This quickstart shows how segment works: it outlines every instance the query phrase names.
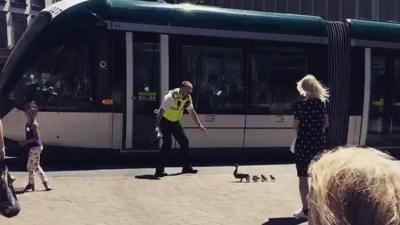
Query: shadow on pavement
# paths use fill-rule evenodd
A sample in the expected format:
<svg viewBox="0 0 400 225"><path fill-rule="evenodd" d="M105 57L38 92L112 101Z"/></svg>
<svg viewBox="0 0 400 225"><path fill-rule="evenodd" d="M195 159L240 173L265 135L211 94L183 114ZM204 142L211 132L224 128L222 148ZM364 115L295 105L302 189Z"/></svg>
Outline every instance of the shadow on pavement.
<svg viewBox="0 0 400 225"><path fill-rule="evenodd" d="M168 174L167 176L178 176L184 174L184 173L179 172L177 173Z"/></svg>
<svg viewBox="0 0 400 225"><path fill-rule="evenodd" d="M14 190L15 190L15 194L17 195L24 194L32 192L49 192L49 191L42 189L37 190L33 191L24 191L25 188L23 187L15 187Z"/></svg>
<svg viewBox="0 0 400 225"><path fill-rule="evenodd" d="M15 194L18 194L16 195L26 193L24 191L24 187L15 187L14 190L15 190Z"/></svg>
<svg viewBox="0 0 400 225"><path fill-rule="evenodd" d="M151 175L147 174L145 175L139 175L135 176L136 179L140 179L155 180L160 180L160 178L155 176L156 175ZM165 175L165 177L168 176L176 176L184 174L180 172L178 173L176 173Z"/></svg>
<svg viewBox="0 0 400 225"><path fill-rule="evenodd" d="M238 180L234 181L231 181L231 183L252 183L249 181L243 181Z"/></svg>
<svg viewBox="0 0 400 225"><path fill-rule="evenodd" d="M306 219L299 219L291 217L283 217L281 218L269 218L267 222L266 222L261 225L298 225L303 223L307 221Z"/></svg>
<svg viewBox="0 0 400 225"><path fill-rule="evenodd" d="M141 179L154 180L160 180L160 178L155 176L156 175L139 175L134 177L137 179Z"/></svg>

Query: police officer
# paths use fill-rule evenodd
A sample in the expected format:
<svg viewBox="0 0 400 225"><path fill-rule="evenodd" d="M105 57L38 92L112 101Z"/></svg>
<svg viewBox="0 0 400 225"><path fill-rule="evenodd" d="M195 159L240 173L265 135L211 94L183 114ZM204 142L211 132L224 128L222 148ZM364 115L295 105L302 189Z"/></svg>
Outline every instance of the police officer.
<svg viewBox="0 0 400 225"><path fill-rule="evenodd" d="M195 110L194 110L192 102L191 94L193 90L193 85L188 81L183 81L180 87L167 92L162 101L156 121L156 126L155 130L157 133L162 135L163 142L158 166L157 166L155 174L156 177L162 177L167 175L164 171L167 150L168 152L171 148L172 140L172 134L180 146L182 169L182 173L196 173L199 171L192 168L190 164L189 147L189 141L179 121L180 121L186 108L193 120L203 132L207 136L207 131L200 121Z"/></svg>

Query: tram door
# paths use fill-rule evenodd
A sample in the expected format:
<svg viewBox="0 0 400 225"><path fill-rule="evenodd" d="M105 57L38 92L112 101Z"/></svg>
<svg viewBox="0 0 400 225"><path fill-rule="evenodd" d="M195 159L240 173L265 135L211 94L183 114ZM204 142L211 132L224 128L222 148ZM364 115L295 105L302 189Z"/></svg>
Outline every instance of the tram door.
<svg viewBox="0 0 400 225"><path fill-rule="evenodd" d="M127 59L127 63L131 63L131 65L127 65L127 107L131 106L133 108L127 110L126 135L125 145L127 149L140 150L155 149L158 145L158 141L154 139L156 135L154 131L155 119L156 118L155 111L159 106L160 78L160 72L159 39L144 38L140 39L136 38L133 34L131 46L127 43ZM131 52L128 48L131 48Z"/></svg>
<svg viewBox="0 0 400 225"><path fill-rule="evenodd" d="M383 54L375 54L372 58L371 78L370 101L370 106L366 144L370 146L381 147L391 147L400 146L400 67L400 54L396 56L396 55L388 53Z"/></svg>

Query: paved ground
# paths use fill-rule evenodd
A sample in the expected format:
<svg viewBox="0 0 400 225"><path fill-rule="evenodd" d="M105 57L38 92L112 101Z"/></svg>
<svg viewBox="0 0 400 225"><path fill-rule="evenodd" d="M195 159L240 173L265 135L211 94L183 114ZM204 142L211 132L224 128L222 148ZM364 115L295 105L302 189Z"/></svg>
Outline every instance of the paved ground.
<svg viewBox="0 0 400 225"><path fill-rule="evenodd" d="M54 190L50 192L43 192L41 183L37 180L37 191L17 195L23 210L18 216L11 219L0 217L0 224L19 225L145 225L274 225L308 224L291 218L292 213L300 207L300 201L297 190L297 179L295 175L295 168L293 164L286 165L242 166L239 171L258 175L263 174L268 175L273 174L276 178L276 182L259 182L241 183L234 179L232 175L233 167L197 167L201 171L196 175L188 175L172 174L180 172L179 168L168 168L167 172L173 175L158 180L152 179L153 169L132 169L56 172L49 172L48 175ZM19 190L26 184L27 173L16 172L12 174L18 178L14 186Z"/></svg>

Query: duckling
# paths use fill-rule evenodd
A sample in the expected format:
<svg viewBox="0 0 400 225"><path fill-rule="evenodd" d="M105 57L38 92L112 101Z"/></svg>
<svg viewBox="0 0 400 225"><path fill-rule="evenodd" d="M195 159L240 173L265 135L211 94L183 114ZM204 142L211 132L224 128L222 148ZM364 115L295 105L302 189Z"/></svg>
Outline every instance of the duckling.
<svg viewBox="0 0 400 225"><path fill-rule="evenodd" d="M244 178L248 183L250 180L250 175L248 174L244 174L238 173L238 166L237 164L233 165L235 166L235 170L234 170L233 174L236 179L240 179L240 181L241 183Z"/></svg>
<svg viewBox="0 0 400 225"><path fill-rule="evenodd" d="M273 183L275 181L275 177L272 175L270 175L270 178Z"/></svg>
<svg viewBox="0 0 400 225"><path fill-rule="evenodd" d="M258 181L260 178L256 175L255 174L252 178L254 182L258 182Z"/></svg>
<svg viewBox="0 0 400 225"><path fill-rule="evenodd" d="M261 175L262 182L268 182L268 180L266 176L262 174Z"/></svg>

